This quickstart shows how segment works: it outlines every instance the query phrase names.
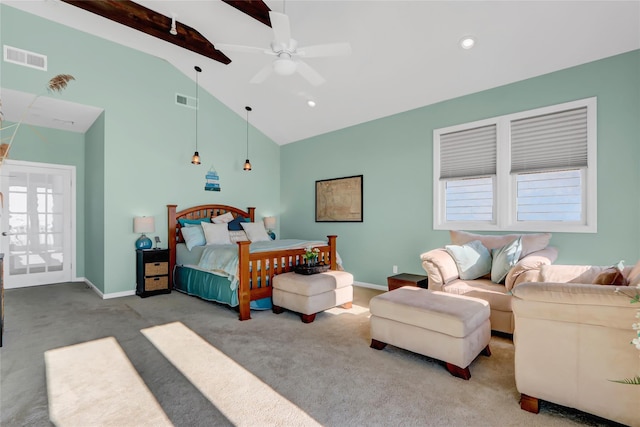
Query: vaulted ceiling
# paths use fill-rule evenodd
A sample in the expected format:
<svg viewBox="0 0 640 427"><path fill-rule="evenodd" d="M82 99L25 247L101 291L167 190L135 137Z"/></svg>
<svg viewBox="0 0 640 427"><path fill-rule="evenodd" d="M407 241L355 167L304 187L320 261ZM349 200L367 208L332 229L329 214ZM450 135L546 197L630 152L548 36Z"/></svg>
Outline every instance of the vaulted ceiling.
<svg viewBox="0 0 640 427"><path fill-rule="evenodd" d="M491 88L640 48L640 1L433 1L275 0L239 2L232 0L199 0L136 1L138 5L166 18L157 22L159 34L149 35L136 29L74 5L83 2L46 0L18 1L4 0L8 5L165 59L193 79L193 67L198 64L203 70L198 79L201 86L243 118L245 105L253 106L251 123L277 143L284 144L471 93ZM203 52L198 53L170 40L171 17L176 16L178 35L197 37L196 33L211 44L234 44L269 48L274 35L270 27L237 7L238 3L255 4L264 16L264 4L274 11L286 14L290 19L292 36L301 46L349 41L353 53L348 57L312 58L304 60L327 80L323 85L314 86L297 74L290 76L271 75L261 84L249 84L252 77L274 58L263 54L222 51L217 59ZM476 45L470 50L461 49L458 41L467 34L476 38ZM313 109L307 105L308 99L317 102Z"/></svg>

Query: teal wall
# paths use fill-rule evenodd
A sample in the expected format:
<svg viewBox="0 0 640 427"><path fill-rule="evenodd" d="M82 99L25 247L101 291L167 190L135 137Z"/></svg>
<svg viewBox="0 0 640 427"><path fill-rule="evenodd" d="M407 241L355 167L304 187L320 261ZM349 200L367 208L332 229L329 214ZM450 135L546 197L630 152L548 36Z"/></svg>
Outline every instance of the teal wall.
<svg viewBox="0 0 640 427"><path fill-rule="evenodd" d="M104 123L105 125L104 113L102 113L85 135L85 159L86 171L85 176L87 192L85 199L85 216L86 220L85 247L84 257L85 261L85 277L104 294L105 290L104 274L105 268L105 169L104 159L105 139Z"/></svg>
<svg viewBox="0 0 640 427"><path fill-rule="evenodd" d="M353 272L357 281L385 285L394 265L398 265L400 271L419 274L424 272L420 266L419 254L449 242L448 231L433 231L433 157L432 134L434 129L520 111L596 96L598 113L598 232L594 234L553 233L552 244L560 249L558 263L612 264L622 259L633 265L640 257L640 69L640 50L451 100L333 132L284 146L281 150L281 233L283 238L302 236L317 238L330 234L338 234L338 248L347 270ZM316 180L364 174L364 223L314 223L314 188Z"/></svg>
<svg viewBox="0 0 640 427"><path fill-rule="evenodd" d="M76 256L75 265L77 277L83 277L85 273L84 253L85 247L85 207L84 203L85 189L84 134L21 124L17 132L10 149L9 158L13 160L19 160L44 163L76 166ZM13 134L14 128L2 132L2 138L8 137ZM3 126L11 125L8 121Z"/></svg>
<svg viewBox="0 0 640 427"><path fill-rule="evenodd" d="M252 127L250 131L252 172L242 171L245 155L245 120L222 104L204 90L200 90L199 151L204 164L197 166L189 164L195 147L194 110L175 105L175 92L195 96L194 76L185 76L166 61L17 10L6 5L0 5L0 37L1 43L48 55L48 72L41 71L3 62L0 83L2 87L40 94L50 78L60 73L72 74L76 79L58 96L65 100L105 109L103 121L99 126L103 133L103 140L92 134L92 141L99 140L98 147L87 148L86 164L92 168L87 177L98 189L86 187L87 197L86 204L92 215L84 232L88 244L103 246L103 265L96 259L102 254L93 245L87 258L87 277L106 294L135 290L135 268L134 243L137 237L132 231L133 216L155 216L157 234L167 246L166 204L177 204L179 208L208 203L222 203L240 207L255 206L257 219L279 212L280 188L280 147ZM205 172L214 165L221 178L222 192L204 192ZM208 59L198 63L206 74L208 66L214 66ZM93 217L102 206L103 217ZM24 158L29 160L34 153L26 153ZM246 100L238 99L239 105L246 105Z"/></svg>
<svg viewBox="0 0 640 427"><path fill-rule="evenodd" d="M185 76L163 60L51 22L0 4L0 38L2 43L49 55L49 69L46 73L2 62L1 86L40 94L51 76L67 72L76 78L61 95L62 99L103 108L106 112L85 136L85 175L84 214L85 274L103 293L133 291L135 279L133 216L150 215L156 218L156 231L166 247L166 203L176 203L181 207L210 203L258 207L257 216L277 215L281 237L321 238L329 234L339 234L338 247L347 269L360 281L384 286L394 264L403 272L422 273L418 254L448 242L448 233L432 229L432 129L593 96L598 97L598 234L554 233L552 243L561 250L558 262L608 264L624 259L633 264L640 256L640 120L640 50L399 114L280 147L251 127L251 156L254 171L243 172L245 118L238 116L202 89L199 149L204 164L198 167L189 163L194 147L193 110L174 105L175 92L195 96L193 76ZM364 223L314 223L314 180L364 174ZM220 172L223 190L219 193L204 192L204 175L212 164ZM36 160L37 152L25 152L24 160ZM208 63L204 61L201 65L206 75Z"/></svg>

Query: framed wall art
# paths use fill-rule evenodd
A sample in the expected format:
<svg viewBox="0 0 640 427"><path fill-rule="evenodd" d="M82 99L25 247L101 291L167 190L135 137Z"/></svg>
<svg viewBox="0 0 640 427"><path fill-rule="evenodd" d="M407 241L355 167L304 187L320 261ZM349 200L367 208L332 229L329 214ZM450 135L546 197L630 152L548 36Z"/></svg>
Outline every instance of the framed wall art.
<svg viewBox="0 0 640 427"><path fill-rule="evenodd" d="M363 222L363 175L352 176L340 178L321 180L316 181L315 198L316 222Z"/></svg>

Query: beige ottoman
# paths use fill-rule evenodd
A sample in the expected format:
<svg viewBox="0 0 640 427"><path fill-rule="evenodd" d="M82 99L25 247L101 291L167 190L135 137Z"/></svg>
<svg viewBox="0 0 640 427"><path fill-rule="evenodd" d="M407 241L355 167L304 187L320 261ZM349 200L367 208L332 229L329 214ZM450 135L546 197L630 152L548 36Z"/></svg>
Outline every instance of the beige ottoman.
<svg viewBox="0 0 640 427"><path fill-rule="evenodd" d="M273 279L273 289L272 294L273 312L278 314L287 309L301 314L303 323L310 323L314 321L316 313L341 305L344 308L351 308L353 297L353 275L347 272L331 270L323 273L308 275L299 274L292 272L276 275Z"/></svg>
<svg viewBox="0 0 640 427"><path fill-rule="evenodd" d="M371 347L380 350L389 344L445 362L448 370L452 375L468 380L470 378L469 365L480 353L490 356L489 344L491 335L489 316L490 312L489 304L481 299L407 286L377 296L371 299L370 306Z"/></svg>

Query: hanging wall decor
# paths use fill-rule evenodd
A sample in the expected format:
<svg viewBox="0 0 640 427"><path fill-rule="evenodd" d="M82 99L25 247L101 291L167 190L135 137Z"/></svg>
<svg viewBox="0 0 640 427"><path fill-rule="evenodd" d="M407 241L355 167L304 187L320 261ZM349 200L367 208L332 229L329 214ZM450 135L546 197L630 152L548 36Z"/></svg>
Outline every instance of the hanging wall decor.
<svg viewBox="0 0 640 427"><path fill-rule="evenodd" d="M220 183L218 174L212 166L205 176L206 180L204 189L207 191L221 191Z"/></svg>

